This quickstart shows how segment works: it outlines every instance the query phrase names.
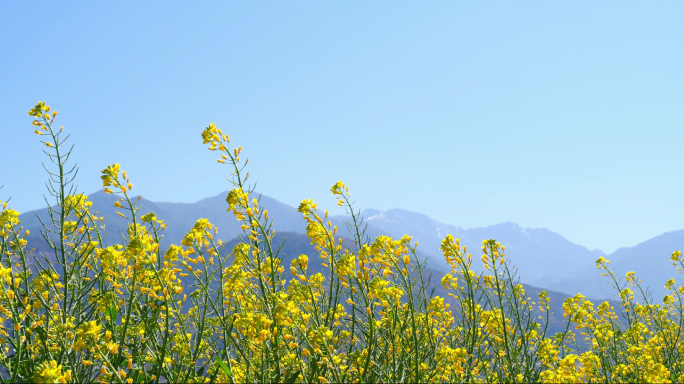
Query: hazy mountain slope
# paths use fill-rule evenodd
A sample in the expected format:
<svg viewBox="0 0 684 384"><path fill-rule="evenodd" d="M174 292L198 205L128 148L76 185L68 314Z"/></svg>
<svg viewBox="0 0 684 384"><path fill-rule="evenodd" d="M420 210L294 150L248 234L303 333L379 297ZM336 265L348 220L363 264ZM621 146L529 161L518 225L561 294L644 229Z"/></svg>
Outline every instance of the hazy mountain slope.
<svg viewBox="0 0 684 384"><path fill-rule="evenodd" d="M105 235L103 242L105 246L120 242L121 237L120 233L125 234L130 222L115 213L122 210L114 207L114 203L117 199L116 195L107 194L101 191L99 191L87 197L93 204L90 210L98 216L105 218L102 224L105 227L101 234ZM51 253L40 234L43 228L38 217L51 228L51 224L47 207L34 211L30 211L19 216L23 226L32 232L28 239L30 247L35 247L37 252L46 252ZM166 231L166 238L161 241L167 247L169 243L168 238L180 238L182 236L180 228L184 225L182 218L178 218L173 215L168 213L151 201L142 198L139 203L140 207L139 216L151 212L155 212L157 216L164 220L168 223L168 231Z"/></svg>
<svg viewBox="0 0 684 384"><path fill-rule="evenodd" d="M472 253L479 255L482 239L494 239L506 247L506 253L518 270L518 275L523 282L549 289L556 289L553 285L545 283L546 279L561 276L572 276L581 268L592 265L597 258L604 255L599 251L591 251L584 247L573 243L558 234L543 228L523 228L516 224L508 222L487 227L462 230L459 235L464 243L470 248Z"/></svg>
<svg viewBox="0 0 684 384"><path fill-rule="evenodd" d="M219 238L226 240L234 239L240 232L240 225L233 214L227 210L228 206L225 200L227 191L194 203L170 203L162 202L154 203L164 215L157 215L164 220L165 215L180 223L179 227L180 235L169 236L177 243L199 218L205 218L219 228ZM260 197L260 203L269 213L269 219L273 219L271 228L277 232L293 232L305 234L307 223L302 214L294 207L289 206L263 194L255 193L254 196ZM351 238L352 235L347 228L345 221L351 221L351 218L343 216L331 216L328 220L338 227L338 236ZM373 238L387 233L373 227L369 226L365 234Z"/></svg>
<svg viewBox="0 0 684 384"><path fill-rule="evenodd" d="M465 229L441 223L422 214L399 209L393 209L386 212L371 210L363 211L370 224L387 232L394 237L400 237L405 234L411 235L419 244L419 249L429 255L433 265L438 269L447 267L439 249L442 240L448 233L460 239L462 245L466 245L468 250L475 258L474 267L480 269L482 264L479 260L481 244L484 239L495 239L506 247L506 252L518 269L518 275L523 282L551 289L555 287L546 283L558 276L569 279L579 269L592 264L598 257L604 255L599 251L592 251L571 242L559 235L547 229L529 229L510 222L481 228Z"/></svg>
<svg viewBox="0 0 684 384"><path fill-rule="evenodd" d="M139 216L152 212L167 223L167 229L161 242L162 247L167 247L172 243L178 244L182 238L199 218L205 218L218 227L218 238L228 241L236 237L240 231L240 225L233 214L226 211L227 207L225 200L227 192L192 203L177 203L153 202L143 198L139 202L140 209ZM114 203L119 197L99 191L88 196L89 201L94 204L90 210L105 218L103 224L107 235L104 241L105 246L121 241L119 233L125 233L130 222L122 217L118 216L116 212L124 210L114 207ZM273 218L273 231L288 231L305 232L306 222L302 219L302 215L293 208L267 196L263 196L261 202L269 212L269 217ZM48 251L39 233L42 227L36 214L48 225L49 219L47 208L37 210L24 213L20 217L23 226L33 232L29 238L31 247L35 247L37 251Z"/></svg>
<svg viewBox="0 0 684 384"><path fill-rule="evenodd" d="M523 228L513 223L504 223L481 228L465 229L441 223L425 215L400 209L393 209L385 212L369 209L362 214L368 227L366 233L371 239L384 234L398 239L408 233L418 244L419 256L428 258L428 268L444 273L446 265L439 249L442 239L449 233L460 239L474 257L473 268L481 270L480 247L483 239L495 239L506 246L506 253L518 269L518 276L523 283L573 295L579 292L590 298L615 298L614 293L608 282L595 267L595 260L603 254L599 251L591 251L566 239L550 230ZM178 244L184 235L199 218L206 218L219 228L218 238L228 241L235 238L239 232L239 224L232 213L226 211L225 192L193 203L176 203L154 202L141 198L141 214L153 212L168 224L161 243L163 249L172 243ZM612 260L611 267L622 276L628 271L636 271L644 283L650 287L659 301L665 295L664 282L677 275L669 260L669 255L674 251L684 249L684 230L667 233L630 248L622 248L606 258ZM104 246L120 241L120 233L125 233L129 222L115 213L120 210L114 207L117 196L98 191L88 197L93 203L92 210L105 217L104 223L106 235ZM296 209L267 196L261 195L261 203L269 212L269 217L273 218L273 229L277 232L305 233L306 222ZM36 214L49 224L47 208L22 214L20 218L25 229L30 229L29 246L39 252L51 253L40 235L41 226ZM346 216L335 216L328 219L338 227L338 236L352 238L345 222L352 219Z"/></svg>
<svg viewBox="0 0 684 384"><path fill-rule="evenodd" d="M234 239L240 231L240 224L231 211L227 211L228 207L226 199L227 191L194 203L155 203L166 213L183 222L181 233L186 233L198 219L205 218L218 227L219 231L219 238L226 240ZM261 196L260 204L269 212L269 218L273 219L273 228L276 232L285 231L305 233L306 223L299 212L294 208L267 196L256 193L257 197Z"/></svg>
<svg viewBox="0 0 684 384"><path fill-rule="evenodd" d="M456 232L457 228L436 221L423 214L408 211L401 209L394 209L383 212L369 209L362 212L366 221L372 226L386 232L395 238L400 238L405 235L413 236L413 241L418 241L418 249L428 256L429 265L434 269L439 270L444 270L449 268L439 249L441 242L447 234Z"/></svg>
<svg viewBox="0 0 684 384"><path fill-rule="evenodd" d="M675 251L684 249L684 230L679 230L666 233L629 248L621 248L605 258L611 261L610 268L623 279L626 272L634 271L643 284L651 290L655 301L660 302L666 293L665 282L671 278L675 278L680 284L684 282L681 273L677 271L670 260L670 255ZM556 282L554 286L560 291L570 294L581 292L587 296L599 298L615 298L615 291L610 287L608 278L600 276L601 272L595 266L582 269L576 277Z"/></svg>
<svg viewBox="0 0 684 384"><path fill-rule="evenodd" d="M552 329L558 332L563 322L561 305L567 295L554 291L557 281L552 276L569 276L578 264L592 263L599 255L575 244L546 229L525 229L513 223L505 223L484 228L464 229L438 222L425 215L397 209L384 212L369 209L363 212L367 226L366 235L372 239L383 234L397 238L409 233L419 244L419 256L428 258L428 273L433 276L428 288L449 301L453 301L439 283L446 267L438 247L448 232L462 240L474 257L474 267L479 268L480 245L483 239L493 238L506 245L509 256L520 269L519 276L530 296L534 297L543 289L549 289L552 300L554 315L552 321ZM225 193L192 203L175 203L153 202L142 197L140 214L153 212L168 224L161 243L162 249L173 243L178 244L184 235L199 218L206 218L219 228L218 238L228 241L224 254L229 254L239 232L239 225L233 214L226 211ZM261 203L269 212L276 234L274 242L278 245L287 239L281 253L286 267L299 254L308 254L311 258L312 272L326 272L315 257L317 253L305 234L306 222L296 209L267 196L261 196ZM114 207L117 196L98 191L88 197L93 203L92 210L104 218L105 246L121 241L119 233L125 233L129 222L115 213L120 210ZM41 209L23 214L19 217L25 229L30 229L29 246L36 248L36 252L51 252L40 235L41 226L36 214L48 223L48 209ZM653 254L652 247L657 246L668 254L684 235L684 230L642 244L641 254ZM338 225L338 236L348 238L352 236L344 222L352 220L348 216L335 216L329 218L333 225ZM549 279L539 288L527 285L535 281L543 281L544 275ZM622 249L626 261L632 257L629 249ZM597 297L592 290L580 289L589 297ZM594 284L601 279L590 279L580 284ZM565 284L560 286L565 292L574 293Z"/></svg>
<svg viewBox="0 0 684 384"><path fill-rule="evenodd" d="M666 293L664 285L669 278L676 277L684 281L668 259L673 251L684 250L684 230L669 232L629 248L622 248L607 257L599 250L591 251L584 247L573 243L558 234L543 228L535 229L523 228L514 223L504 223L481 228L466 229L441 223L422 214L394 208L385 212L370 209L363 212L369 224L397 238L409 233L419 244L419 250L427 255L433 269L442 270L445 265L438 247L447 232L460 239L474 258L473 267L481 271L480 252L481 242L485 239L495 239L506 247L506 253L518 269L518 275L523 283L573 295L580 292L587 297L597 299L615 299L615 293L608 280L596 267L595 261L602 256L611 261L610 267L622 276L629 271L635 271L657 300L661 300Z"/></svg>

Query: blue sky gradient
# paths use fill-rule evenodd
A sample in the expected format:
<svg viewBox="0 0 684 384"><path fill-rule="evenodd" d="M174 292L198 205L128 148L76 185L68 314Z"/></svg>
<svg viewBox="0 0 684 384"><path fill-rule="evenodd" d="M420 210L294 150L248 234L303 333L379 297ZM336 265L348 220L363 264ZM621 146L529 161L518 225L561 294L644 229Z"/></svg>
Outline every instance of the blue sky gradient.
<svg viewBox="0 0 684 384"><path fill-rule="evenodd" d="M347 182L360 208L402 208L426 214L443 222L467 228L511 221L526 227L546 227L584 246L610 252L621 246L631 246L667 231L684 228L683 176L684 54L682 47L684 3L670 2L226 2L3 2L0 6L0 168L0 200L12 196L12 206L21 212L42 207L45 177L42 153L26 112L41 99L62 113L58 118L76 145L73 159L80 164L79 187L88 194L100 188L99 170L116 161L130 174L137 193L156 201L192 202L228 189L225 169L201 143L200 130L213 121L244 149L258 190L292 206L307 197L334 208L329 188L337 179Z"/></svg>

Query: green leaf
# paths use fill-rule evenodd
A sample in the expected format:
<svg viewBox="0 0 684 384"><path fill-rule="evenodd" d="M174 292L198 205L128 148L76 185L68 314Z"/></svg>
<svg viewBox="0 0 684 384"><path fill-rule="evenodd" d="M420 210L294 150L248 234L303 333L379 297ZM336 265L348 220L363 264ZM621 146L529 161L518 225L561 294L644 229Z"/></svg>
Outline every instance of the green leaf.
<svg viewBox="0 0 684 384"><path fill-rule="evenodd" d="M118 311L117 307L111 306L113 307L109 307L106 311L106 315L110 317L112 321L116 321L116 320L118 317Z"/></svg>
<svg viewBox="0 0 684 384"><path fill-rule="evenodd" d="M296 371L296 372L289 376L285 382L286 384L290 384L295 383L295 382L298 377L300 373L300 371Z"/></svg>
<svg viewBox="0 0 684 384"><path fill-rule="evenodd" d="M228 377L232 377L233 375L231 370L221 359L217 359L216 361L224 372Z"/></svg>

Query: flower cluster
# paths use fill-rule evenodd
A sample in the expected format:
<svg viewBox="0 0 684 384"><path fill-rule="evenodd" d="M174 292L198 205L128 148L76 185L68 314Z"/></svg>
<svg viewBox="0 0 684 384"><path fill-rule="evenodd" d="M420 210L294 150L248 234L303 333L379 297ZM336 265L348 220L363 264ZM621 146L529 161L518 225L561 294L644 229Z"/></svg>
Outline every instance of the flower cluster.
<svg viewBox="0 0 684 384"><path fill-rule="evenodd" d="M367 238L359 211L354 210L348 187L339 180L329 191L350 216L343 236L326 211L320 212L313 200L303 200L298 208L306 224L306 233L318 255L282 255L280 244L274 244L273 220L247 180L249 175L240 159L241 147L229 148L230 138L212 123L202 133L202 142L221 154L218 162L230 166L232 188L226 197L227 209L240 224L240 236L230 248L218 236L219 229L206 219L198 219L178 245L160 246L167 225L153 213L139 215L139 200L131 197L132 182L116 163L102 170L102 187L116 198L113 205L128 224L118 244L104 243L104 217L97 216L88 197L69 188L72 180L64 165L70 154L53 125L57 113L41 102L29 111L57 169L51 173L50 191L58 203L49 209L42 236L52 254L35 255L27 250L30 232L23 229L19 214L0 201L0 346L0 381L65 383L70 382L318 382L667 382L684 381L682 329L684 289L673 278L664 284L669 294L655 304L634 271L626 273L624 283L611 270L605 257L596 262L619 294L619 306L606 302L596 305L579 294L563 302L565 332L549 335L551 301L548 292L540 291L535 302L515 279L515 271L500 242L483 240L480 257L485 272L475 272L472 257L454 236L447 235L440 247L451 270L440 281L444 296L433 295L434 284L411 236ZM681 251L669 257L679 271L684 265Z"/></svg>

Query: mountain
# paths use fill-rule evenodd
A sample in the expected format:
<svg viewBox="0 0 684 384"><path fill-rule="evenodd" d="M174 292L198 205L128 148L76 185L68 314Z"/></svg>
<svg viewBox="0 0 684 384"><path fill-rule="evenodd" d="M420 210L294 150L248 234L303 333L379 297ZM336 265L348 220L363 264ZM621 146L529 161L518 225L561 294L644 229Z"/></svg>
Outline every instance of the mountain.
<svg viewBox="0 0 684 384"><path fill-rule="evenodd" d="M596 258L603 256L612 261L611 268L622 276L629 271L634 271L653 292L656 299L660 300L665 295L664 282L677 274L668 257L674 251L684 249L684 230L666 233L630 248L622 248L607 257L600 251L591 251L547 229L539 228L525 228L510 222L479 228L466 229L439 222L423 214L397 209L385 211L367 209L361 213L368 227L366 233L371 239L384 234L398 239L407 233L417 242L419 255L427 259L427 267L441 274L448 270L439 247L447 233L459 238L473 256L473 268L481 272L480 250L483 239L495 239L506 247L507 256L517 268L517 275L522 283L571 295L581 292L587 297L597 299L616 298L607 280L595 266ZM162 248L177 244L198 219L205 218L218 227L218 238L228 241L237 237L240 232L239 223L227 209L225 192L193 203L153 202L144 198L140 199L140 214L153 212L168 224L161 243ZM129 223L115 213L120 210L114 207L117 196L98 191L88 197L93 203L92 210L103 216L107 235L103 245L120 242L120 233L125 233ZM256 194L273 219L273 228L276 232L305 233L306 222L295 208L264 195ZM23 214L19 217L24 227L32 232L28 239L30 248L35 248L37 252L50 252L40 235L41 226L39 216L45 223L49 222L48 209L41 209ZM345 216L333 216L328 219L338 227L338 236L352 238L345 222L350 218Z"/></svg>
<svg viewBox="0 0 684 384"><path fill-rule="evenodd" d="M641 280L644 287L648 287L652 294L655 302L660 302L667 293L664 283L671 278L675 278L681 285L682 281L682 273L672 266L670 255L675 251L684 249L684 229L665 233L632 247L619 249L605 258L610 261L609 268L624 281L625 273L632 271L636 272L636 276ZM609 283L609 278L600 276L602 271L595 266L582 269L575 277L551 282L557 290L571 294L578 292L591 292L594 298L614 298L616 293Z"/></svg>
<svg viewBox="0 0 684 384"><path fill-rule="evenodd" d="M673 251L684 250L684 230L672 231L643 242L633 247L621 248L608 256L599 250L592 250L571 242L560 235L544 228L525 228L510 222L493 225L487 227L466 229L441 223L422 214L394 208L385 212L370 209L362 212L368 223L398 238L406 234L412 235L428 258L431 268L442 272L446 267L438 247L447 232L461 240L473 257L474 269L481 271L480 250L483 239L494 239L506 247L506 253L516 267L519 280L533 286L564 293L573 296L578 293L597 300L615 299L617 294L610 284L610 279L601 275L601 271L596 268L596 260L601 256L611 261L610 268L624 279L625 272L634 271L651 293L656 301L660 301L666 293L665 282L672 277L684 280L669 259Z"/></svg>
<svg viewBox="0 0 684 384"><path fill-rule="evenodd" d="M217 237L227 241L225 248L227 255L238 241L236 237L240 228L232 213L226 211L225 192L216 196L201 200L195 203L175 203L153 202L143 198L139 199L140 215L153 212L168 224L161 243L162 249L173 243L177 244L198 218L206 218L220 229ZM315 257L318 253L304 233L306 223L299 212L294 208L262 195L261 203L269 212L269 217L274 217L273 228L277 231L273 241L276 246L283 245L280 251L284 266L289 266L292 260L302 254L310 255L310 273L322 273L327 276L327 269L321 265L321 260ZM125 233L129 222L115 213L120 210L114 207L117 196L98 191L89 196L89 200L93 202L92 211L106 218L103 222L107 235L104 241L105 246L119 242L119 233ZM39 220L49 223L48 208L21 214L20 219L24 228L32 232L29 238L29 248L35 248L36 252L52 253L39 234L42 227ZM401 222L381 226L391 228L393 232L418 233L419 243L424 238L430 235L430 231L421 230L430 220L427 216L394 209L410 219L411 225L405 227L407 231L403 231ZM426 281L429 280L428 291L443 298L455 308L456 302L440 284L441 279L445 273L444 269L434 269L430 264L425 271ZM562 303L569 296L552 291L548 293L552 301L552 313L549 326L549 333L563 332L564 326ZM344 223L347 218L339 216L329 218L339 229L338 234L349 239L350 235ZM366 234L372 238L382 235L392 235L388 232L371 225L378 223L377 218L368 221L369 225ZM432 245L439 244L438 237L444 236L451 227L439 223L434 229L438 231L428 243ZM541 289L523 284L527 294L535 300ZM190 277L184 277L185 284L191 284ZM399 220L397 215L388 215ZM419 255L428 255L422 251ZM285 274L289 273L285 267Z"/></svg>
<svg viewBox="0 0 684 384"><path fill-rule="evenodd" d="M372 209L367 209L362 212L362 216L369 227L385 232L394 238L400 238L405 235L411 236L413 241L418 241L418 251L425 255L428 260L428 264L432 269L445 271L450 269L442 255L439 249L441 242L447 234L452 233L457 230L455 227L437 222L425 215L408 211L401 209L394 209L384 212Z"/></svg>
<svg viewBox="0 0 684 384"><path fill-rule="evenodd" d="M573 243L561 236L547 229L523 228L516 224L509 222L481 228L464 229L441 223L425 215L400 209L394 209L384 212L373 210L365 210L364 215L369 224L399 238L405 234L410 234L428 256L432 266L439 270L447 267L439 249L441 242L448 233L461 240L461 245L465 245L474 258L473 266L478 270L482 270L480 258L482 240L487 239L494 239L506 247L506 253L518 270L518 276L522 282L543 288L556 289L553 285L546 283L554 280L559 276L570 279L579 270L594 263L597 258L604 255L599 251L591 251L584 247Z"/></svg>
<svg viewBox="0 0 684 384"><path fill-rule="evenodd" d="M463 243L469 247L476 247L472 253L480 254L481 243L483 239L494 239L506 247L505 253L516 267L521 281L544 288L557 289L552 285L546 283L547 279L563 276L574 276L580 269L594 264L597 258L604 255L599 251L591 251L580 245L573 243L556 233L544 228L524 228L514 223L509 222L481 228L461 229L460 234Z"/></svg>
<svg viewBox="0 0 684 384"><path fill-rule="evenodd" d="M139 216L151 212L168 225L160 245L164 248L172 244L179 244L184 235L189 231L198 219L205 218L218 227L219 231L217 238L227 241L237 237L240 232L240 225L232 213L227 212L227 204L224 199L228 192L224 193L192 203L178 203L152 202L142 197L138 203L140 207ZM118 216L116 212L124 210L113 207L118 196L99 191L87 197L93 204L90 210L105 218L103 222L107 235L104 241L105 247L120 241L120 232L125 234L130 222L122 217ZM272 230L305 233L306 222L302 218L302 214L295 209L272 198L261 195L261 203L269 212L269 216L274 218ZM49 223L48 209L44 208L22 214L20 218L24 227L33 233L29 238L30 247L35 247L37 251L48 251L39 233L42 229L38 216L45 223ZM132 197L133 202L139 197Z"/></svg>

